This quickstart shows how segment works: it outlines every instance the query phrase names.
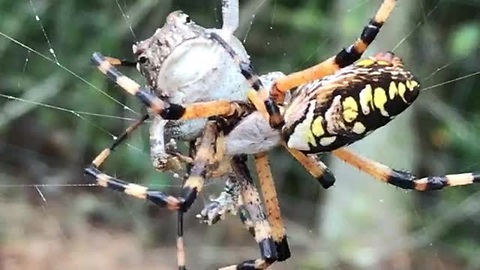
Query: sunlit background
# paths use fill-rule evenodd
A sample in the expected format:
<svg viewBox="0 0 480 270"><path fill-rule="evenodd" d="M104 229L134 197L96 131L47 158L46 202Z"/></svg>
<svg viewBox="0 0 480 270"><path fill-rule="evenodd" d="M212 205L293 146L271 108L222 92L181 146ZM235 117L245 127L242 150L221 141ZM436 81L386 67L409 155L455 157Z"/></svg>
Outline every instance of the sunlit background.
<svg viewBox="0 0 480 270"><path fill-rule="evenodd" d="M0 8L0 269L175 269L175 251L176 215L152 205L100 187L90 186L82 174L83 167L143 110L136 99L127 96L91 66L88 60L94 51L132 60L131 44L149 37L172 10L183 9L199 24L206 27L221 27L220 1L153 0L133 1L73 1L1 0ZM381 183L327 154L323 156L337 177L337 184L326 192L289 156L280 149L270 156L293 257L286 262L275 264L271 269L480 269L480 263L480 185L448 189L440 192L409 192ZM398 7L368 52L391 50L402 57L426 89L414 106L388 126L351 147L354 151L396 168L424 175L466 172L480 169L480 11L480 0L399 0ZM235 34L243 41L258 73L279 70L287 73L307 67L334 54L354 41L380 4L381 0L300 1L296 0L241 1L241 27ZM236 263L259 256L257 245L235 216L211 227L199 223L195 216L211 196L220 193L222 182L208 183L203 194L186 215L185 232L188 269L211 269ZM108 160L104 170L113 175L177 194L182 183L167 173L156 172L151 166L148 149L148 131L146 127L137 133ZM125 72L140 82L144 82L136 70Z"/></svg>

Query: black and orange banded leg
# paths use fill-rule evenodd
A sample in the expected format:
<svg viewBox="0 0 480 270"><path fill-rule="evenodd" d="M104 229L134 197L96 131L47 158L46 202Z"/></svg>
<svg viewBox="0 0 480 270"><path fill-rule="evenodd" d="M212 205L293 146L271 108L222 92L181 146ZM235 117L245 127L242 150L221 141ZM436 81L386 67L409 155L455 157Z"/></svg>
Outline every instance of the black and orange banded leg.
<svg viewBox="0 0 480 270"><path fill-rule="evenodd" d="M113 151L123 142L127 139L129 135L139 127L149 118L149 114L146 114L137 120L128 127L126 129L121 135L115 138L110 146L111 147L106 148L96 156L92 162L92 166L98 167L106 160L111 153Z"/></svg>
<svg viewBox="0 0 480 270"><path fill-rule="evenodd" d="M241 73L246 79L253 89L249 90L247 94L248 98L254 105L257 110L263 112L271 127L279 130L284 124L284 120L279 108L275 101L270 96L269 90L264 87L257 74L255 73L251 64L247 62L242 61L238 55L230 46L230 45L217 34L212 32L208 34L210 38L218 42L229 54L238 66L239 66Z"/></svg>
<svg viewBox="0 0 480 270"><path fill-rule="evenodd" d="M231 163L233 171L236 173L237 180L241 182L241 194L244 206L244 210L242 213L244 219L242 221L249 231L254 237L259 246L261 258L244 261L236 265L220 268L220 270L257 270L266 269L278 259L275 243L273 239L270 225L263 211L260 196L253 183L253 180L246 163L246 156L234 156Z"/></svg>
<svg viewBox="0 0 480 270"><path fill-rule="evenodd" d="M284 261L289 258L290 258L291 254L288 243L284 225L282 218L277 194L267 154L263 153L255 154L255 165L260 184L260 188L264 201L267 214L267 219L272 229L272 235L276 248L278 256L278 261Z"/></svg>
<svg viewBox="0 0 480 270"><path fill-rule="evenodd" d="M390 15L396 4L397 0L384 0L375 15L364 28L360 36L353 44L348 47L343 49L336 55L314 66L301 71L296 72L276 80L272 89L271 95L276 102L283 102L285 93L298 86L324 77L333 74L338 70L352 64L359 59L376 37L383 25Z"/></svg>
<svg viewBox="0 0 480 270"><path fill-rule="evenodd" d="M191 104L184 106L178 104L170 103L163 101L156 96L149 90L141 86L137 83L120 72L110 61L113 61L112 58L106 58L99 53L94 53L91 60L94 65L104 74L110 79L130 94L136 97L154 113L160 115L162 118L170 120L184 120L200 118L207 118L213 116L230 116L241 113L238 111L242 109L237 103L226 100L219 100L207 102L200 102Z"/></svg>
<svg viewBox="0 0 480 270"><path fill-rule="evenodd" d="M126 140L131 133L139 127L149 118L148 113L141 118L136 121L128 127L126 129L121 135L115 138L110 147L106 148L98 155L95 158L92 162L91 167L98 168L119 145ZM183 212L179 211L178 215L177 234L177 260L180 270L185 270L185 261L183 237ZM87 170L88 168L84 169Z"/></svg>
<svg viewBox="0 0 480 270"><path fill-rule="evenodd" d="M211 121L207 122L206 126L202 135L199 148L193 161L193 165L189 175L182 189L180 197L177 198L160 191L112 177L100 171L97 167L107 158L111 151L116 146L127 137L127 135L142 123L147 118L145 117L131 125L124 134L114 141L111 147L104 150L100 153L84 171L86 178L93 182L95 182L100 186L124 193L131 196L150 201L158 206L166 208L170 210L177 210L182 212L186 212L196 199L197 195L203 187L204 179L206 172L206 167L209 161L210 153L214 151L213 147L217 134L216 124ZM178 224L177 255L179 269L185 269L185 260L183 240L183 225L180 214L180 219Z"/></svg>
<svg viewBox="0 0 480 270"><path fill-rule="evenodd" d="M94 166L92 165L84 169L84 173L87 179L98 184L100 186L124 193L130 196L136 197L144 200L148 200L159 206L164 207L170 210L178 210L183 200L179 199L157 190L150 189L147 187L136 184L130 183L126 181L112 177L103 173ZM185 258L183 240L180 236L177 240L177 257L178 269L183 270L185 269Z"/></svg>
<svg viewBox="0 0 480 270"><path fill-rule="evenodd" d="M204 179L206 172L206 168L210 154L213 150L213 146L216 136L216 126L214 122L208 122L203 133L198 151L193 161L193 166L181 192L180 198L176 198L157 190L153 190L146 187L121 180L105 174L97 168L108 156L112 147L104 150L93 160L89 167L85 168L84 172L88 179L95 181L101 186L114 190L122 192L135 197L148 200L157 205L173 210L178 210L187 211L196 198L197 195L203 187ZM118 146L117 140L113 143ZM118 138L125 138L123 135Z"/></svg>
<svg viewBox="0 0 480 270"><path fill-rule="evenodd" d="M105 58L111 65L116 66L132 67L136 67L137 63L137 62L132 61L128 60L115 58L111 57L105 57Z"/></svg>
<svg viewBox="0 0 480 270"><path fill-rule="evenodd" d="M199 193L200 193L203 187L207 171L207 167L210 163L210 159L212 158L212 153L214 153L215 142L218 134L217 126L214 121L208 121L204 129L200 144L197 150L194 158L192 167L189 173L189 176L185 182L184 186L182 189L180 197L184 200L182 204L181 211L186 212L194 201Z"/></svg>
<svg viewBox="0 0 480 270"><path fill-rule="evenodd" d="M467 185L476 183L480 183L480 172L444 175L440 176L432 176L420 178L412 174L398 170L392 169L387 166L364 157L350 151L345 148L341 148L333 151L333 154L340 159L377 179L400 188L420 191L439 190L445 187Z"/></svg>
<svg viewBox="0 0 480 270"><path fill-rule="evenodd" d="M255 238L256 226L264 226L264 220L260 224L258 221L256 222L251 218L255 216L255 213L262 212L264 213L263 205L256 200L251 199L257 196L257 194L259 198L259 194L258 190L251 182L241 181L241 190L240 195L242 198L238 205L238 215L241 222L245 227L250 234ZM249 195L247 194L254 194L254 196ZM262 216L266 219L265 214ZM251 211L253 207L255 211ZM247 206L252 205L254 206Z"/></svg>
<svg viewBox="0 0 480 270"><path fill-rule="evenodd" d="M313 155L309 155L305 154L298 150L289 147L284 145L289 152L308 172L319 182L322 187L326 189L334 185L335 181L335 178L333 174L329 169L317 156Z"/></svg>

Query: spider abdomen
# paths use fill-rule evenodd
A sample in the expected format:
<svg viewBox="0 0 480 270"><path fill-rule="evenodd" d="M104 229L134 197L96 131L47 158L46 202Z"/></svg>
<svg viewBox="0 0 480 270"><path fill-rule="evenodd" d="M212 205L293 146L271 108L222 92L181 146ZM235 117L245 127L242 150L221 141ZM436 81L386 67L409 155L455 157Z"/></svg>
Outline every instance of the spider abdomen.
<svg viewBox="0 0 480 270"><path fill-rule="evenodd" d="M391 53L376 54L374 57L361 60L349 67L343 69L331 76L299 87L292 97L290 104L285 111L285 126L282 132L289 147L310 153L327 152L352 143L363 138L375 130L391 121L394 117L403 112L418 97L420 85L412 74L403 68L402 61Z"/></svg>

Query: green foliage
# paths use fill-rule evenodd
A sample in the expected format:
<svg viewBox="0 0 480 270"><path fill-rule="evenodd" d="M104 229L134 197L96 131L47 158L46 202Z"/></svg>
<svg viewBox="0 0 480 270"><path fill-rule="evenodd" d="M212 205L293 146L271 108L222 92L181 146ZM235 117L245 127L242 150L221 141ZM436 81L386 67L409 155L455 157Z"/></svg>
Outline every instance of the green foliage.
<svg viewBox="0 0 480 270"><path fill-rule="evenodd" d="M450 50L452 55L456 57L465 57L477 51L480 45L480 25L476 22L470 22L472 23L467 23L459 26L456 31L453 35L450 40Z"/></svg>

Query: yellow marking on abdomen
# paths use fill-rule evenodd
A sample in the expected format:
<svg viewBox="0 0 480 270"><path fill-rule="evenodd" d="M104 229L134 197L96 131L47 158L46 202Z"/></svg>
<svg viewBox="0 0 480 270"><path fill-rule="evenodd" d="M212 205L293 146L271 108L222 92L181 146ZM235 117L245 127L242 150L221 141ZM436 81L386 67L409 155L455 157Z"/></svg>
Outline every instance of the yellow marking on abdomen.
<svg viewBox="0 0 480 270"><path fill-rule="evenodd" d="M383 66L390 66L391 63L387 61L382 60L378 60L377 59L376 64Z"/></svg>
<svg viewBox="0 0 480 270"><path fill-rule="evenodd" d="M411 91L412 91L419 85L417 81L411 80L407 80L406 83L406 87Z"/></svg>
<svg viewBox="0 0 480 270"><path fill-rule="evenodd" d="M365 124L364 126L361 122L355 122L355 123L352 129L354 133L359 134L363 134L366 130Z"/></svg>
<svg viewBox="0 0 480 270"><path fill-rule="evenodd" d="M384 89L380 87L376 87L374 91L373 102L374 102L374 106L379 109L381 114L384 116L388 117L389 115L387 111L385 109L385 104L386 104L388 100L387 99L386 93Z"/></svg>
<svg viewBox="0 0 480 270"><path fill-rule="evenodd" d="M317 147L316 139L312 132L308 132L307 137L307 142L312 145L312 146Z"/></svg>
<svg viewBox="0 0 480 270"><path fill-rule="evenodd" d="M357 118L358 114L358 106L356 101L353 97L349 96L351 97L346 97L342 103L343 111L343 117L346 122L350 123L354 121Z"/></svg>
<svg viewBox="0 0 480 270"><path fill-rule="evenodd" d="M319 116L316 118L315 118L313 122L311 127L311 131L315 137L319 137L323 135L325 132L322 124L323 120L323 117Z"/></svg>
<svg viewBox="0 0 480 270"><path fill-rule="evenodd" d="M398 92L400 96L405 103L407 103L407 101L405 97L406 87L404 83L400 82L399 81L398 88Z"/></svg>
<svg viewBox="0 0 480 270"><path fill-rule="evenodd" d="M392 81L389 86L389 96L390 100L393 100L397 94L398 93L398 89L395 81Z"/></svg>
<svg viewBox="0 0 480 270"><path fill-rule="evenodd" d="M361 60L356 63L356 66L364 67L368 67L372 65L373 65L374 61L372 59L366 58Z"/></svg>
<svg viewBox="0 0 480 270"><path fill-rule="evenodd" d="M363 90L362 89L359 95L360 100L359 102L362 109L362 111L364 115L368 115L370 113L370 109L369 104L372 104L373 96L372 92L372 88L370 84L368 84L368 86L367 84Z"/></svg>

